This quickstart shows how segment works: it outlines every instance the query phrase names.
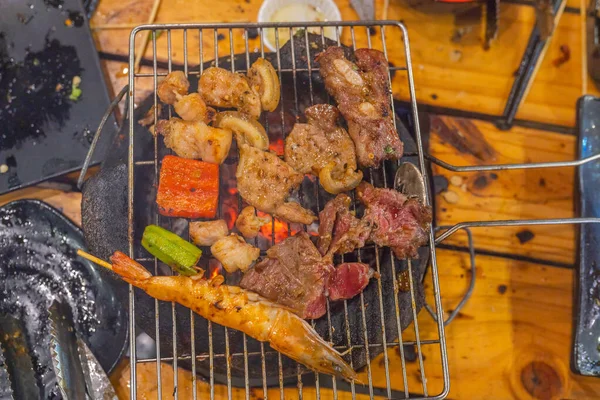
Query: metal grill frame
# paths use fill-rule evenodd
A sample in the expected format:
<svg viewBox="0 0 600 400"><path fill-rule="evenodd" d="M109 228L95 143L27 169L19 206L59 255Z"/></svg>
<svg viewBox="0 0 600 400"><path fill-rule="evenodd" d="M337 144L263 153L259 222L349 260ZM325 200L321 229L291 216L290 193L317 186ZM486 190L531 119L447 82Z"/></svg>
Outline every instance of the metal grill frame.
<svg viewBox="0 0 600 400"><path fill-rule="evenodd" d="M212 30L214 34L215 58L218 67L218 30L229 30L230 55L233 62L233 29L258 29L261 40L260 51L264 55L264 36L266 28L275 28L275 45L279 48L279 29L289 29L290 37L293 29L303 29L308 44L307 28L320 28L322 38L324 28L335 27L338 45L340 41L340 29L347 28L351 29L352 43L356 50L355 29L365 29L370 47L371 39L368 33L369 28L378 27L381 34L382 49L387 59L386 29L398 31L404 47L406 66L390 69L407 71L407 83L410 95L410 106L414 123L414 131L418 152L419 167L428 191L429 183L419 124L408 35L405 25L397 21L371 21L367 22L344 22L240 24L163 24L143 25L133 29L130 35L129 73L129 109L133 110L135 106L135 88L136 78L151 76L154 80L154 105L158 102L156 92L158 76L164 76L168 73L157 73L156 32L162 30L167 34L168 50L168 72L172 71L171 31L183 31L184 71L186 75L201 75L204 61L202 43L204 30ZM398 341L387 344L383 328L383 351L386 375L386 392L388 398L392 398L388 349L397 346L401 355L403 378L403 398L409 398L409 393L403 345L416 344L422 384L422 388L416 389L423 393L423 397L410 395L411 398L435 399L445 397L449 390L449 376L444 329L444 323L437 323L438 339L421 341L418 324L411 261L407 259L409 270L409 281L414 319L415 341L403 341L400 328ZM173 325L173 357L161 358L158 325L158 311L156 321L157 357L152 360L136 360L135 305L133 287L129 286L131 377L130 396L136 399L136 364L140 362L156 362L157 369L158 391L161 395L161 361L171 361L176 371L178 361L176 324ZM128 223L129 255L134 257L134 189L135 167L139 165L153 165L157 182L158 178L157 142L155 138L154 160L134 161L134 118L129 118L128 176ZM441 357L441 369L443 376L443 390L434 396L429 396L421 346L425 344L438 345ZM149 31L153 54L153 74L135 73L135 41L137 33ZM432 229L429 236L431 268L435 306L434 321L443 321L443 314L439 285L434 233ZM187 34L189 30L199 30L200 62L200 71L189 71L187 52L188 45ZM214 357L212 346L212 324L208 320L211 370L210 383L210 399L214 398L214 378L212 374L212 364ZM229 399L232 394L229 363L229 346L227 328L225 328L225 339L228 379L227 390ZM192 339L191 351L193 355L192 370L193 399L197 398L196 387L195 344ZM244 334L245 377L246 398L249 398L248 372L248 355L246 347L246 338ZM374 387L369 363L367 363L368 391L370 397L374 399ZM264 394L267 398L264 348L261 344ZM284 398L280 360L279 365L280 399ZM320 397L319 376L315 374L317 399ZM365 306L362 302L363 328L366 338ZM302 399L302 383L298 373L298 395ZM248 37L245 33L247 67L249 63ZM280 57L277 50L277 70L281 80ZM333 397L337 399L338 393L335 378L333 384ZM294 59L292 71L296 84L296 73L301 70L295 67ZM367 339L363 346L369 359L369 344ZM351 383L352 398L356 397L355 383ZM312 61L308 60L308 71L312 85L311 67ZM191 317L191 336L194 337L194 319ZM398 304L396 299L396 317L399 329ZM380 269L379 256L377 252L376 269ZM431 204L430 193L426 193L427 203ZM175 307L173 303L172 316L176 321ZM395 274L392 274L395 289L397 285ZM174 383L176 388L178 376L175 372ZM381 305L381 282L378 291ZM381 325L385 324L382 312ZM154 260L156 273L158 261ZM395 268L392 256L391 268ZM158 309L158 299L154 306ZM391 88L391 75L388 82ZM393 101L392 92L389 99ZM235 67L232 61L232 72ZM313 73L318 68L312 68Z"/></svg>

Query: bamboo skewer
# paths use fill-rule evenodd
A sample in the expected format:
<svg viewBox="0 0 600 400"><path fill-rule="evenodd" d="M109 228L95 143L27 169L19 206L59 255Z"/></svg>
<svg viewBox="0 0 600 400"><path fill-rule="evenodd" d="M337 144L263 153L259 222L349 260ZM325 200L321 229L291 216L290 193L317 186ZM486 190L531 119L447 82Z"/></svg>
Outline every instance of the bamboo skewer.
<svg viewBox="0 0 600 400"><path fill-rule="evenodd" d="M139 71L139 67L142 59L147 48L152 31L149 30L144 32L144 35L142 39L142 44L136 56L134 63L134 70L128 73L136 73ZM159 6L160 6L161 0L154 0L153 7L150 16L148 20L148 24L152 24L155 21Z"/></svg>
<svg viewBox="0 0 600 400"><path fill-rule="evenodd" d="M105 261L86 252L80 249L77 250L77 255L90 261L95 263L96 264L106 268L112 271L113 271L113 268L111 264Z"/></svg>

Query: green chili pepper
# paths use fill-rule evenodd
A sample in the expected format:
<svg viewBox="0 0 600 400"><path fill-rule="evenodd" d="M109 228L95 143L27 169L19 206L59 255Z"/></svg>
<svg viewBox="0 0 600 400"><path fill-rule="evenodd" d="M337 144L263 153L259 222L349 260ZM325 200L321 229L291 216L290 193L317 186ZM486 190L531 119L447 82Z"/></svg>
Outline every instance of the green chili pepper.
<svg viewBox="0 0 600 400"><path fill-rule="evenodd" d="M142 246L150 253L182 275L193 275L197 273L195 267L203 252L199 248L175 234L161 227L154 225L150 225L145 228L142 239Z"/></svg>

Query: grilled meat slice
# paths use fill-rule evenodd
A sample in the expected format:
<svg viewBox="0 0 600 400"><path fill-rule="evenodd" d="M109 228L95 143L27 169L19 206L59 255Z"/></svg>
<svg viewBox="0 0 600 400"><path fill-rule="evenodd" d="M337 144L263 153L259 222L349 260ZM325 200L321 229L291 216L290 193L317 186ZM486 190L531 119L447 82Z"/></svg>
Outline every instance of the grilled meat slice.
<svg viewBox="0 0 600 400"><path fill-rule="evenodd" d="M201 121L208 124L216 117L216 110L210 107L208 107L202 98L199 93L192 93L184 96L179 96L178 101L174 104L174 108L177 113L183 120L190 121Z"/></svg>
<svg viewBox="0 0 600 400"><path fill-rule="evenodd" d="M390 189L376 188L364 181L357 188L357 197L366 207L363 220L369 222L372 228L369 239L378 245L390 247L398 258L417 257L417 249L427 243L428 233L432 219L431 207L422 205L418 200L407 197L395 190Z"/></svg>
<svg viewBox="0 0 600 400"><path fill-rule="evenodd" d="M221 68L212 67L205 70L201 76L199 82L199 91L207 104L217 107L231 108L235 108L255 119L259 118L262 110L261 105L261 100L259 94L249 85L247 77L241 74L237 74Z"/></svg>
<svg viewBox="0 0 600 400"><path fill-rule="evenodd" d="M349 208L351 203L350 197L345 194L340 194L335 198L329 201L319 215L320 219L319 232L318 247L321 254L347 253L364 246L371 232L370 220L360 220L351 213Z"/></svg>
<svg viewBox="0 0 600 400"><path fill-rule="evenodd" d="M189 227L189 233L193 242L200 246L211 246L220 239L228 235L229 233L227 224L224 220L220 219L219 220L207 221L198 221L190 222Z"/></svg>
<svg viewBox="0 0 600 400"><path fill-rule="evenodd" d="M245 272L260 255L260 249L257 248L249 244L240 236L234 233L217 240L211 247L211 252L214 257L221 262L228 273L232 273L240 269Z"/></svg>
<svg viewBox="0 0 600 400"><path fill-rule="evenodd" d="M235 225L239 232L246 238L255 238L258 234L260 230L263 225L271 223L272 219L270 215L260 216L256 214L256 209L252 206L247 206L241 211L236 220Z"/></svg>
<svg viewBox="0 0 600 400"><path fill-rule="evenodd" d="M347 122L350 136L354 142L359 165L365 167L378 167L384 159L396 160L402 156L403 146L394 127L392 110L389 95L391 89L388 84L389 72L387 62L383 53L372 49L359 49L355 51L356 64L346 58L341 47L331 46L316 57L327 90L337 101L339 110Z"/></svg>
<svg viewBox="0 0 600 400"><path fill-rule="evenodd" d="M164 80L159 83L157 90L157 94L162 102L172 105L176 103L179 97L187 94L190 84L183 71L173 71L167 75Z"/></svg>
<svg viewBox="0 0 600 400"><path fill-rule="evenodd" d="M320 104L309 107L305 111L308 123L296 123L285 141L285 159L293 168L302 173L311 173L317 176L324 175L321 183L328 192L336 194L340 192L350 190L357 186L362 179L362 172L356 172L356 158L354 144L346 131L337 124L339 113L335 107L325 104Z"/></svg>
<svg viewBox="0 0 600 400"><path fill-rule="evenodd" d="M271 63L267 60L263 58L258 58L252 65L248 73L249 80L252 87L260 96L262 109L266 111L273 111L277 108L280 99L281 89L278 75Z"/></svg>
<svg viewBox="0 0 600 400"><path fill-rule="evenodd" d="M321 256L305 232L300 232L294 236L289 237L267 250L267 257L258 263L245 274L240 284L242 288L253 291L266 298L288 307L303 318L318 318L326 313L326 302L325 291L333 265L323 260Z"/></svg>
<svg viewBox="0 0 600 400"><path fill-rule="evenodd" d="M291 190L295 189L302 183L303 175L297 172L289 165L274 154L260 150L243 143L240 147L240 157L236 173L238 192L251 205L262 211L270 213L289 222L296 222L310 225L316 218L312 212L301 207L298 203L286 202Z"/></svg>
<svg viewBox="0 0 600 400"><path fill-rule="evenodd" d="M325 104L319 104L309 107L304 111L309 123L296 123L286 139L285 148L285 160L296 170L301 173L312 173L316 176L324 166L333 161L342 168L345 164L350 168L356 169L356 157L353 143L345 130L337 125L339 114L338 110L333 106Z"/></svg>
<svg viewBox="0 0 600 400"><path fill-rule="evenodd" d="M185 121L178 118L171 118L171 119L158 121L156 127L156 132L164 136L164 141L166 146L171 149L179 156L184 158L201 159L207 162L219 164L223 162L228 155L232 140L232 132L229 130L211 127L200 121Z"/></svg>
<svg viewBox="0 0 600 400"><path fill-rule="evenodd" d="M376 274L374 270L370 268L368 264L360 263L344 263L337 266L334 271L330 274L328 284L328 292L330 300L339 300L350 299L362 292L368 284L370 279Z"/></svg>
<svg viewBox="0 0 600 400"><path fill-rule="evenodd" d="M267 251L267 257L247 271L240 284L242 288L253 291L277 303L287 306L300 316L307 319L314 319L323 316L326 311L326 294L333 300L349 299L360 293L367 285L370 278L377 274L366 264L358 263L346 263L334 268L329 257L323 258L310 239L307 233L301 232L288 238L274 246Z"/></svg>

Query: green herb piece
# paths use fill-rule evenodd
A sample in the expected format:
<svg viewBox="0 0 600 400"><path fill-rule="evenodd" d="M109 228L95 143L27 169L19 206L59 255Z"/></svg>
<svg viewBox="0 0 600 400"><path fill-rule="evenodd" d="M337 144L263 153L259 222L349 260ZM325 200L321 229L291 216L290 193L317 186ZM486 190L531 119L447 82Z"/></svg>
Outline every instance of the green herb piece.
<svg viewBox="0 0 600 400"><path fill-rule="evenodd" d="M385 146L384 150L386 154L391 154L395 152L395 151L391 145L386 145L386 148Z"/></svg>
<svg viewBox="0 0 600 400"><path fill-rule="evenodd" d="M82 94L82 90L80 88L76 87L72 87L72 90L69 96L69 99L73 101L77 101L81 95Z"/></svg>
<svg viewBox="0 0 600 400"><path fill-rule="evenodd" d="M81 78L78 76L74 76L72 80L72 88L71 92L69 96L69 99L73 101L77 101L81 95L82 91L79 87L79 86L81 82Z"/></svg>

